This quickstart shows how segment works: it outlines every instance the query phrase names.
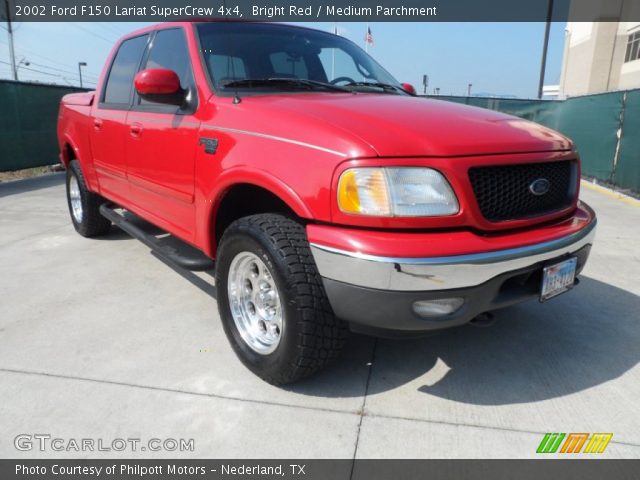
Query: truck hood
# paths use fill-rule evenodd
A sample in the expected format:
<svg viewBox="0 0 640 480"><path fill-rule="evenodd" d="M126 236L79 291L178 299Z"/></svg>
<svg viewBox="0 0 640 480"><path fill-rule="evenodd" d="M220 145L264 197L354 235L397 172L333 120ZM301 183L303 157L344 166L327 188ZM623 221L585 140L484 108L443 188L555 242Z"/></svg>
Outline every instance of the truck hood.
<svg viewBox="0 0 640 480"><path fill-rule="evenodd" d="M316 143L321 143L328 148L344 151L346 143L353 143L353 151L364 152L369 151L383 157L414 156L435 156L440 157L570 150L573 146L571 141L557 132L532 122L490 110L440 100L387 94L340 94L309 94L275 95L247 97L244 106L255 120L264 120L271 133L287 136L304 125L305 137L312 138L315 125L322 132L332 131L332 135L315 138Z"/></svg>

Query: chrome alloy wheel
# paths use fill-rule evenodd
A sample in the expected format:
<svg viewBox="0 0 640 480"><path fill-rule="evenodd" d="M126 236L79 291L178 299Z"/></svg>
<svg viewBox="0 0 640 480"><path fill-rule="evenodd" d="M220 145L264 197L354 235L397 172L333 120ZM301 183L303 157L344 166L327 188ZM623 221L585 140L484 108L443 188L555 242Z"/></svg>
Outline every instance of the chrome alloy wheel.
<svg viewBox="0 0 640 480"><path fill-rule="evenodd" d="M77 223L81 223L83 218L83 211L81 193L78 181L75 175L71 174L69 181L69 196L72 214L74 218Z"/></svg>
<svg viewBox="0 0 640 480"><path fill-rule="evenodd" d="M228 293L231 312L236 326L241 336L247 345L256 352L263 355L270 354L278 347L283 331L283 312L278 291L273 276L263 261L255 254L245 251L237 254L231 263L228 276Z"/></svg>

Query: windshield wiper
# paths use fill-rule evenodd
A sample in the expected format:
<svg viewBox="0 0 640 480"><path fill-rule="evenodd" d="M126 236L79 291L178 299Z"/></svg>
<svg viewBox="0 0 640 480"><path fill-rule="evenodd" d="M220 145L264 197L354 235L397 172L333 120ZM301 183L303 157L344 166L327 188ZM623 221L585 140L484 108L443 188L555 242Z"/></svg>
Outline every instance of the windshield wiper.
<svg viewBox="0 0 640 480"><path fill-rule="evenodd" d="M339 86L323 82L308 79L271 77L273 78L245 79L231 81L223 85L224 88L238 88L247 87L251 88L256 87L278 85L276 84L295 86L304 86L311 90L313 89L320 88L333 91L350 92L349 89Z"/></svg>
<svg viewBox="0 0 640 480"><path fill-rule="evenodd" d="M398 86L390 84L379 82L366 82L350 82L343 86L348 87L370 87L379 88L386 92L407 93L405 90Z"/></svg>

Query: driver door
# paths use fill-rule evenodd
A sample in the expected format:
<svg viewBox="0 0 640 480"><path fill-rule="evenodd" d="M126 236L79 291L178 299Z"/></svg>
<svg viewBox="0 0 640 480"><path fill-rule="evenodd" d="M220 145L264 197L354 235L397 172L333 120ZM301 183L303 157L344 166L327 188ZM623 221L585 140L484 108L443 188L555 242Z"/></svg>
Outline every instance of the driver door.
<svg viewBox="0 0 640 480"><path fill-rule="evenodd" d="M188 241L193 241L195 228L194 177L200 122L194 115L197 108L197 101L193 102L193 107L185 110L179 107L150 102L141 98L136 93L132 108L127 117L127 174L132 198L138 207L144 210L147 216L159 226ZM180 79L182 88L197 96L185 31L180 27L158 30L152 38L147 57L142 63L142 69L163 68L175 71Z"/></svg>

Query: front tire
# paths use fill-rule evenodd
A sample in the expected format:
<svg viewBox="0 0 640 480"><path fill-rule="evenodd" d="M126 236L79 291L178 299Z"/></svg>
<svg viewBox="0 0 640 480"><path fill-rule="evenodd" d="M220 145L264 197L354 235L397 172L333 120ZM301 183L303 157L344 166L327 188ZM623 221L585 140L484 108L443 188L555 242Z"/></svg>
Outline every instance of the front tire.
<svg viewBox="0 0 640 480"><path fill-rule="evenodd" d="M310 250L304 227L294 220L278 214L261 214L243 218L230 225L224 234L218 250L216 272L218 307L225 332L237 356L252 372L271 384L280 385L294 382L317 372L338 355L347 339L347 324L335 318L331 308Z"/></svg>
<svg viewBox="0 0 640 480"><path fill-rule="evenodd" d="M100 205L106 201L103 198L89 191L86 185L79 163L75 160L72 160L67 168L66 185L67 201L72 222L75 229L79 234L85 237L92 237L105 234L110 230L111 222L100 214L99 209Z"/></svg>

